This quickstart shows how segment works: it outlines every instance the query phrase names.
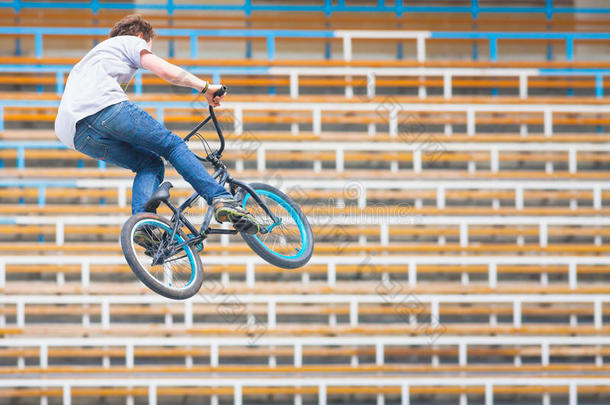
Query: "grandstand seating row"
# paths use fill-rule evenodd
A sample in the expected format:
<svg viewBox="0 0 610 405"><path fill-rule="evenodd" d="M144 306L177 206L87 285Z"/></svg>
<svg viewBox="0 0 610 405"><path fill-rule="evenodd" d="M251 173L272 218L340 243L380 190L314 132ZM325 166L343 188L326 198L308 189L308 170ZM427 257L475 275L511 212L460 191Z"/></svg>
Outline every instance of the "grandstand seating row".
<svg viewBox="0 0 610 405"><path fill-rule="evenodd" d="M185 67L194 73L211 76L214 82L222 82L231 87L232 94L249 93L253 88L268 87L270 93L289 93L292 98L299 98L300 89L304 87L308 95L331 91L343 90L346 98L353 98L356 90L358 98L373 98L377 94L394 94L400 88L399 94L416 94L421 98L442 94L445 99L462 98L459 94L480 93L469 97L482 99L491 95L498 97L518 97L522 99L556 96L558 92L600 98L604 96L606 69L562 68L555 66L551 68L514 68L458 67L445 68L431 67L369 67L365 68L351 67L297 67L217 66L217 62L212 62L210 67ZM22 89L36 89L39 93L53 85L57 95L62 93L72 64L40 67L22 63L22 59L16 58L12 64L0 65L0 84L7 88L18 85ZM136 95L147 94L166 85L164 81L139 71L135 78L133 91ZM243 91L241 86L247 86Z"/></svg>
<svg viewBox="0 0 610 405"><path fill-rule="evenodd" d="M305 206L305 214L318 217L313 220L313 229L318 241L317 253L362 252L380 251L386 254L398 254L406 252L447 253L456 251L461 252L499 254L503 252L518 252L528 249L541 253L605 253L607 249L602 242L609 234L607 221L596 217L580 217L576 218L554 217L545 218L517 217L507 220L491 216L463 217L431 217L419 215L417 211L405 210L403 215L379 210L352 212L340 209L333 215L342 217L337 220L331 216L320 216L319 209ZM32 218L28 217L2 218L0 229L0 250L9 252L13 250L38 252L71 251L75 253L85 249L87 243L96 242L100 252L113 253L119 250L113 245L126 217L60 217ZM206 253L216 253L228 250L234 252L248 252L239 244L239 237L235 237L232 244L229 236L208 239ZM203 213L191 213L190 220L196 225L202 223ZM162 214L169 215L170 210L162 210ZM392 207L398 211L405 206Z"/></svg>
<svg viewBox="0 0 610 405"><path fill-rule="evenodd" d="M435 393L459 400L459 404L466 404L469 397L489 405L494 404L494 398L504 399L508 394L529 398L538 398L542 395L544 403L550 403L551 394L567 398L569 405L577 405L579 397L587 400L608 392L606 378L598 376L576 378L528 377L501 378L495 377L449 377L441 379L434 377L417 377L409 378L388 376L372 378L368 377L304 377L270 380L262 376L250 378L239 377L216 377L203 379L198 377L160 378L137 377L128 379L108 378L70 380L59 378L37 379L8 379L0 382L0 386L25 388L7 390L6 395L19 397L37 396L62 398L64 405L70 405L73 397L119 396L133 404L134 397L147 398L150 405L156 405L158 401L177 401L191 395L201 398L209 396L212 404L219 404L219 398L237 405L242 405L245 400L264 400L270 396L286 400L293 400L296 405L317 400L320 405L337 398L365 398L383 405L386 397L399 401L403 405L410 405L412 397L426 396Z"/></svg>
<svg viewBox="0 0 610 405"><path fill-rule="evenodd" d="M379 42L396 46L397 43L407 42L415 45L414 59L421 62L429 58L446 58L446 45L462 41L473 43L481 43L488 51L488 60L495 63L499 57L499 41L520 43L522 54L526 52L525 43L532 44L542 41L549 43L561 43L565 48L562 57L569 62L575 60L575 42L587 44L610 40L610 34L602 32L468 32L385 30L280 30L258 29L203 29L161 28L156 30L161 37L170 38L174 41L180 39L178 49L182 49L182 44L186 45L184 54L193 59L199 59L200 47L199 39L222 41L233 41L237 39L246 39L249 43L256 39L266 45L266 59L275 60L278 47L277 41L297 41L302 51L310 51L320 49L320 45L331 44L319 53L322 58L330 59L332 42L341 46L340 58L346 61L362 57L359 53L354 52L354 41L367 41L373 39ZM51 49L43 46L43 40L57 36L75 36L100 40L106 39L108 32L107 28L69 27L31 27L21 26L15 27L5 26L0 28L0 34L5 38L34 38L33 46L20 46L20 52L40 59ZM436 50L436 55L429 55L432 42L445 45ZM462 51L462 56L471 56L471 49L467 47L453 49L449 56L457 49ZM547 51L540 52L533 51L545 59ZM397 55L392 51L392 58L402 59L403 55ZM361 53L370 57L371 51ZM237 53L234 57L239 57L244 54ZM241 45L234 48L241 49Z"/></svg>
<svg viewBox="0 0 610 405"><path fill-rule="evenodd" d="M346 294L366 293L386 280L414 293L514 293L519 291L519 284L511 280L516 277L533 292L548 293L606 293L607 287L597 284L607 270L609 263L602 257L590 257L559 255L527 258L511 257L506 255L461 257L449 255L441 256L386 256L376 252L368 256L345 255L341 258L319 254L298 274L277 273L273 267L252 256L240 256L230 257L218 251L208 253L206 248L204 271L205 275L236 292L282 293L288 288L283 283L301 283L294 291L317 293L328 292ZM28 292L28 281L45 287L41 289L52 294L66 292L98 294L117 293L125 294L147 292L145 288L132 278L128 267L119 255L92 256L88 254L55 256L32 256L23 251L21 256L5 255L0 262L0 287L7 293L22 294ZM118 284L112 280L122 280Z"/></svg>
<svg viewBox="0 0 610 405"><path fill-rule="evenodd" d="M247 336L255 339L261 336L367 336L374 335L395 336L411 335L428 337L431 345L437 337L444 334L453 335L484 336L504 334L563 336L576 334L580 336L601 336L610 329L604 322L603 309L608 297L603 294L530 294L523 296L512 294L415 294L392 291L399 283L386 282L377 284L377 295L359 295L311 294L303 296L282 294L236 294L218 282L207 282L200 294L182 304L176 304L161 297L136 295L66 295L62 296L10 295L1 298L3 334L23 334L27 336L39 336L51 333L55 336L119 336L127 334L142 336L175 336L196 335L219 336Z"/></svg>
<svg viewBox="0 0 610 405"><path fill-rule="evenodd" d="M375 225L367 224L359 218L349 214L346 221L337 221L329 216L313 219L313 233L319 235L318 242L333 242L345 249L349 243L358 243L362 245L374 241L383 247L399 242L412 241L421 242L438 240L441 245L458 242L463 248L474 243L483 245L490 241L497 243L523 244L526 239L531 246L532 239L539 241L540 247L548 247L549 242L568 236L592 241L595 236L595 245L601 245L601 239L609 235L608 224L605 218L589 217L567 218L563 217L541 218L516 217L509 221L495 217L426 217L406 210L403 215L386 215L382 212L363 213L363 215L380 216L372 220L380 222ZM11 241L31 241L43 234L46 241L54 240L57 245L87 239L95 238L99 241L118 235L122 224L128 218L124 216L112 217L67 217L62 216L39 218L23 217L1 218L4 225L0 226L0 234L7 235ZM191 216L192 223L199 224L203 221L203 215ZM310 210L305 205L305 213L312 216L317 209ZM229 246L231 238L222 241L223 246ZM213 241L209 246L213 251L216 247ZM162 210L163 214L170 215L170 210Z"/></svg>
<svg viewBox="0 0 610 405"><path fill-rule="evenodd" d="M530 174L547 175L555 173L559 176L599 177L605 173L602 168L609 159L604 153L608 147L602 142L581 143L577 144L543 142L520 142L516 143L488 142L467 143L447 142L444 136L428 134L422 131L418 133L405 133L395 137L393 142L335 142L329 141L263 142L255 134L232 135L228 144L229 151L224 156L239 173L262 172L268 169L282 169L286 175L309 169L317 173L363 172L363 164L377 166L377 170L390 171L390 176L406 170L417 175L429 171L451 169L454 176L466 172L470 175L485 174L493 176L504 173L506 177L526 171ZM28 169L49 168L46 176L71 177L93 176L112 177L131 175L124 171L111 170L104 164L98 164L99 172L67 170L63 175L53 168L58 160L73 161L72 167L84 168L85 161L93 163L91 159L77 152L62 150L66 147L58 142L4 142L0 147L0 163L5 174L20 177L26 175ZM203 144L192 143L192 150L204 154ZM372 169L365 177L377 174Z"/></svg>
<svg viewBox="0 0 610 405"><path fill-rule="evenodd" d="M201 68L197 67L189 70L202 75L210 75L216 83L221 81L232 88L232 93L244 92L237 86L247 86L247 92L254 88L269 87L271 92L290 92L291 98L298 98L300 88L306 86L308 94L344 88L346 98L352 98L355 89L370 98L377 94L391 94L399 87L403 93L417 93L424 99L429 93L442 94L446 100L454 97L454 92L465 93L477 89L480 97L492 95L498 97L514 96L518 94L520 98L551 96L563 92L600 98L604 95L605 70L594 71L582 69L551 69L547 70L527 68L519 69L511 68L454 68L450 70L437 68L326 68L318 69L308 68L274 67L262 69L254 67L236 68L232 67L226 68L219 67ZM22 65L0 66L0 83L4 86L33 86L40 92L51 84L59 95L63 90L70 68L65 66L38 68ZM141 73L135 79L134 93L139 95L166 83L160 79ZM477 73L485 78L477 77ZM497 89L502 89L501 95Z"/></svg>
<svg viewBox="0 0 610 405"><path fill-rule="evenodd" d="M609 367L602 362L608 354L607 339L600 337L501 337L485 338L439 335L412 337L407 345L400 337L377 337L372 341L370 337L275 337L261 336L257 338L257 346L253 347L251 338L225 338L219 342L217 338L198 337L178 338L141 338L132 343L113 337L44 339L40 338L4 339L0 348L3 358L0 374L23 375L41 373L52 375L71 371L83 373L155 373L176 370L189 373L214 372L220 373L243 372L250 368L259 372L282 373L289 371L339 373L347 371L363 373L370 372L416 372L420 374L436 372L456 373L462 371L510 371L522 376L541 370L566 373L586 370L602 373ZM147 364L147 358L167 358L167 363L161 367ZM484 364L485 356L492 356L496 359L493 364ZM571 356L581 357L576 364L568 361ZM394 362L393 357L403 358L402 362ZM242 363L245 358L249 364Z"/></svg>
<svg viewBox="0 0 610 405"><path fill-rule="evenodd" d="M504 126L525 124L542 126L543 134L550 137L553 133L554 126L567 125L595 126L607 124L602 115L608 112L608 107L602 103L582 103L576 104L568 102L551 103L547 100L531 100L526 104L517 99L500 102L494 99L484 103L465 100L453 103L430 99L382 97L378 99L357 100L350 102L335 102L331 99L325 102L318 98L303 98L297 101L281 96L246 97L241 96L225 103L222 115L226 121L233 121L237 135L243 133L243 122L274 123L306 123L312 125L314 134L319 135L322 130L322 123L337 124L387 124L390 136L397 136L401 125L415 124L422 125L465 125L467 135L475 135L477 125L499 124ZM56 95L23 97L5 93L5 98L1 103L4 119L48 121L53 121L59 101ZM166 122L193 122L201 118L198 101L190 96L179 96L135 98L143 108L153 113L158 120ZM276 119L264 119L271 113L278 115ZM507 132L501 126L498 132Z"/></svg>
<svg viewBox="0 0 610 405"><path fill-rule="evenodd" d="M404 137L389 136L389 133L377 130L377 125L369 125L367 129L372 131L334 131L326 130L317 135L297 124L290 124L293 131L271 130L254 130L246 129L241 140L232 138L236 135L228 128L224 117L220 117L220 121L225 121L224 128L225 138L230 142L237 140L242 146L236 151L225 150L226 154L234 159L252 149L260 143L273 142L319 142L323 141L336 142L402 142ZM549 142L566 144L591 143L607 143L610 137L604 133L554 132L550 138L541 133L527 133L528 125L521 125L522 133L515 132L495 133L479 130L474 136L453 132L453 126L449 126L451 132L443 134L441 126L440 132L430 131L428 136L442 138L444 143L464 143L468 142L477 143L540 143ZM24 155L30 149L40 149L42 145L47 145L52 150L47 152L39 151L34 152L42 159L53 153L52 149L61 149L53 130L43 129L6 129L0 133L0 139L7 150L20 148L13 142L23 142ZM200 131L213 145L214 134L206 131ZM175 134L185 136L187 132L182 129L174 129ZM71 160L71 152L63 152L67 160ZM47 143L43 142L36 144L29 141L54 141L54 143ZM193 148L198 149L199 145L193 144ZM172 129L172 123L166 124ZM250 143L253 148L247 148ZM87 159L86 155L81 158ZM38 148L33 147L38 144Z"/></svg>
<svg viewBox="0 0 610 405"><path fill-rule="evenodd" d="M440 179L422 181L409 179L399 180L335 179L322 181L309 179L301 180L285 178L283 172L275 171L261 176L239 177L249 182L265 181L281 188L294 198L311 204L322 203L340 206L341 202L356 202L360 209L366 208L368 202L409 202L415 200L414 209L421 209L424 201L440 210L449 206L459 206L461 200L473 200L479 206L491 205L497 209L511 207L521 210L533 206L562 206L567 203L574 212L581 206L598 209L607 206L610 185L603 181L555 181L551 182L532 180L517 181L509 180L490 180L486 179L448 182ZM49 202L60 204L74 200L84 202L86 197L91 204L103 205L107 202L115 202L118 207L125 207L131 194L131 179L47 179L43 178L29 179L7 179L0 180L0 195L7 201L26 203L36 202L40 207ZM191 186L183 180L171 177L175 189L171 193L176 198L182 200L191 194Z"/></svg>

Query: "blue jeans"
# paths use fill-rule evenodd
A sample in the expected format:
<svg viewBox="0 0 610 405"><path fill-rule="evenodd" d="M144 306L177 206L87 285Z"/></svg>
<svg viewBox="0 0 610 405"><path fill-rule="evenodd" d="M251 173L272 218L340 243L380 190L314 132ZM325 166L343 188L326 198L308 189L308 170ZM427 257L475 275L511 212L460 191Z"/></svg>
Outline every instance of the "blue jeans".
<svg viewBox="0 0 610 405"><path fill-rule="evenodd" d="M133 183L132 200L132 214L143 212L145 204L164 178L164 164L161 156L171 163L182 177L210 204L215 197L232 197L229 193L214 180L181 138L170 131L135 104L129 101L124 101L105 108L94 114L78 121L74 141L75 149L93 158L100 159L124 168L131 169L136 175Z"/></svg>

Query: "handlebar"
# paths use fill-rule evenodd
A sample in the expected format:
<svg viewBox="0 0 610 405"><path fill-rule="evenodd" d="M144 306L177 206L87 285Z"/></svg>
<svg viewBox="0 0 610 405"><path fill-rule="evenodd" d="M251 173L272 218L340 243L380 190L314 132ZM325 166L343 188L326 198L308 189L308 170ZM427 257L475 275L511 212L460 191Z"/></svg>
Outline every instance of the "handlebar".
<svg viewBox="0 0 610 405"><path fill-rule="evenodd" d="M224 85L222 85L221 88L214 93L214 97L213 98L217 97L221 97L226 93L227 89L228 88Z"/></svg>
<svg viewBox="0 0 610 405"><path fill-rule="evenodd" d="M218 122L212 105L209 105L209 116L205 120L200 123L188 134L183 138L185 142L189 140L192 136L196 134L198 130L202 128L207 122L212 121L219 137L220 145L219 149L207 155L205 159L197 156L200 160L204 160L213 161L218 159L221 157L225 147L225 140L223 135L222 130ZM224 84L221 88L214 93L213 98L217 97L221 97L226 94L227 88Z"/></svg>

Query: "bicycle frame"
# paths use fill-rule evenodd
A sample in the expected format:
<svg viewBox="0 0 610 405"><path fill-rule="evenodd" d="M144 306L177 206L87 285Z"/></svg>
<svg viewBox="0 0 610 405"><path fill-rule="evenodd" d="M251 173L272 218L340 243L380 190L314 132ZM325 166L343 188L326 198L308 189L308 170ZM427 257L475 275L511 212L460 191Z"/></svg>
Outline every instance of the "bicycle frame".
<svg viewBox="0 0 610 405"><path fill-rule="evenodd" d="M228 182L231 194L235 196L238 189L242 189L249 193L255 201L273 221L273 224L268 227L261 230L261 234L267 233L276 225L280 223L280 219L276 217L266 204L251 186L234 178L229 173L227 167L221 160L225 145L225 140L220 126L215 115L213 107L210 104L209 109L210 115L193 129L189 134L184 137L184 141L188 141L200 129L211 120L216 130L220 141L220 148L203 158L195 153L198 160L210 162L216 170L211 176L224 188ZM191 233L188 240L173 249L179 249L186 244L195 245L201 243L211 234L237 234L239 230L231 229L222 229L210 227L213 213L213 209L210 206L206 211L203 222L199 230L183 215L184 211L191 206L200 195L199 193L195 192L177 208L168 201L163 201L170 209L173 213L171 221L174 225L173 231L170 240L174 240L175 235L182 225L186 226Z"/></svg>

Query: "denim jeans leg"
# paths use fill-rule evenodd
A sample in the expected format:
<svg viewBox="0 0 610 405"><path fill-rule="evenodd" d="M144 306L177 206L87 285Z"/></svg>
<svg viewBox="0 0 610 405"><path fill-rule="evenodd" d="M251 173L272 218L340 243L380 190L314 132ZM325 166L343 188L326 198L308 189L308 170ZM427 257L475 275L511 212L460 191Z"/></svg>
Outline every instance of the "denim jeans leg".
<svg viewBox="0 0 610 405"><path fill-rule="evenodd" d="M232 196L214 180L194 154L188 148L185 142L166 128L138 106L131 102L125 101L118 112L110 112L99 120L100 129L116 140L127 143L136 148L151 151L163 157L171 163L182 177L210 204L213 198L220 196L228 197Z"/></svg>
<svg viewBox="0 0 610 405"><path fill-rule="evenodd" d="M103 160L121 167L129 169L136 173L133 184L132 193L132 214L143 212L146 203L152 194L163 180L164 176L164 164L161 158L153 152L138 148L105 135L98 127L99 122L103 117L116 111L120 106L114 105L80 121L77 125L75 140L75 148L79 151L94 158Z"/></svg>
<svg viewBox="0 0 610 405"><path fill-rule="evenodd" d="M133 182L132 191L132 214L140 213L145 211L145 204L163 180L165 168L163 161L159 156L151 152L146 153L142 151L147 158L142 158L138 166L135 171L136 175Z"/></svg>

